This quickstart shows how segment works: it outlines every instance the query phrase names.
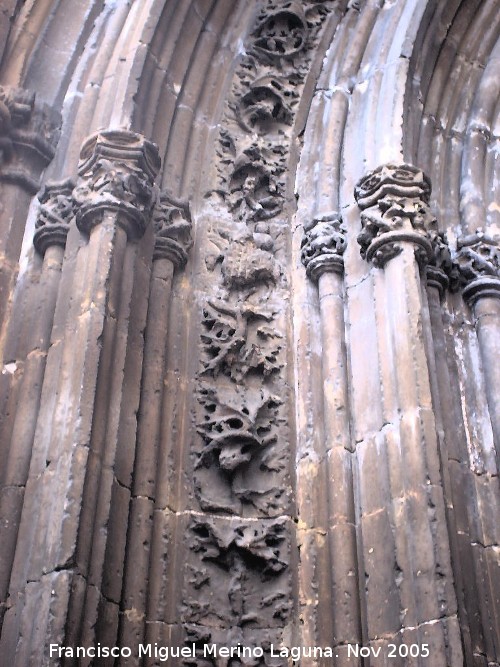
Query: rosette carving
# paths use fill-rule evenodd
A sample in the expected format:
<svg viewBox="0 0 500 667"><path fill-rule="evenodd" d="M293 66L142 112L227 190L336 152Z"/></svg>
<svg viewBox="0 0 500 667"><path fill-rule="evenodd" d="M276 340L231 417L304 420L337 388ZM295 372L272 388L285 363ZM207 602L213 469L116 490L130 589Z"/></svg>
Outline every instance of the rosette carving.
<svg viewBox="0 0 500 667"><path fill-rule="evenodd" d="M458 263L462 280L464 297L471 305L479 298L486 296L500 298L500 236L487 234L483 229L478 228L476 232L458 239L456 259Z"/></svg>
<svg viewBox="0 0 500 667"><path fill-rule="evenodd" d="M189 251L193 244L191 235L192 227L192 221L188 203L177 199L168 193L162 192L157 201L153 213L153 222L155 237L154 259L165 258L170 259L177 269L184 267L187 261Z"/></svg>
<svg viewBox="0 0 500 667"><path fill-rule="evenodd" d="M154 200L154 180L160 166L160 160L156 146L141 135L130 131L120 130L108 130L96 134L88 138L82 146L79 168L79 180L73 194L75 201L78 206L76 216L77 226L81 231L88 233L101 222L106 211L118 213L118 224L124 228L129 238L141 238L149 221Z"/></svg>
<svg viewBox="0 0 500 667"><path fill-rule="evenodd" d="M301 51L305 46L308 34L308 26L304 12L299 4L292 1L282 8L277 8L274 12L264 15L254 33L253 47L257 54L272 59L279 59L283 57L290 57Z"/></svg>
<svg viewBox="0 0 500 667"><path fill-rule="evenodd" d="M318 280L321 274L327 271L333 271L337 273L343 273L343 254L346 248L346 240L345 231L340 216L335 215L325 218L314 220L312 226L306 230L301 246L301 256L302 262L306 268L307 275L314 280Z"/></svg>
<svg viewBox="0 0 500 667"><path fill-rule="evenodd" d="M75 185L70 178L62 181L48 183L39 195L40 207L35 226L33 241L36 250L43 255L48 247L55 245L65 247L70 224L73 214L73 205L72 192Z"/></svg>
<svg viewBox="0 0 500 667"><path fill-rule="evenodd" d="M250 90L243 95L238 105L238 116L244 128L248 131L263 134L273 131L283 126L290 126L293 121L293 113L287 100L291 95L287 88L287 83L276 76L263 76L250 84Z"/></svg>
<svg viewBox="0 0 500 667"><path fill-rule="evenodd" d="M361 256L368 261L372 261L375 267L383 268L387 262L402 251L401 242L408 242L414 244L417 261L422 264L427 264L432 260L433 254L430 232L437 231L437 222L430 210L429 203L431 188L430 180L419 168L407 164L400 165L384 165L370 172L358 182L354 192L359 208L363 211L361 215L362 230L358 237L358 242L361 247Z"/></svg>

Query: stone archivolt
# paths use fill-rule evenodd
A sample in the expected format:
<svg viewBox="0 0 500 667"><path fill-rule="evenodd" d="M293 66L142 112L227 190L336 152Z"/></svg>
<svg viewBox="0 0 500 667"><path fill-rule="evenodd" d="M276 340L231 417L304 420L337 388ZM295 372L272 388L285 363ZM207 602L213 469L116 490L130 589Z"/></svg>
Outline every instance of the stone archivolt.
<svg viewBox="0 0 500 667"><path fill-rule="evenodd" d="M432 259L433 255L430 232L437 231L437 222L430 210L429 203L431 188L430 181L420 169L408 164L396 165L382 165L369 173L360 180L355 189L356 202L362 211L361 218L362 230L358 237L358 242L361 247L361 256L368 261L372 261L375 267L383 268L386 263L402 251L401 242L410 242L416 246L415 251L419 263L426 264Z"/></svg>

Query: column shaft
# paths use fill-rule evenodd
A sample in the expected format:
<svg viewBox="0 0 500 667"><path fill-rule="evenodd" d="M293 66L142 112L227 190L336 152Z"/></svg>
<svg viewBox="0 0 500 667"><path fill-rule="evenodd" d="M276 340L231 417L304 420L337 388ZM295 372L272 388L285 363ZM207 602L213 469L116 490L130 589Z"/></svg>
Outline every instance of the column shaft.
<svg viewBox="0 0 500 667"><path fill-rule="evenodd" d="M138 424L137 445L129 524L122 604L123 612L120 630L120 645L137 645L144 641L148 587L150 580L150 565L154 507L155 503L160 441L160 432L164 383L166 370L166 341L168 333L169 306L174 266L169 258L157 258L153 264L145 341L142 387ZM122 659L121 664L129 664L128 659Z"/></svg>
<svg viewBox="0 0 500 667"><path fill-rule="evenodd" d="M347 643L357 644L361 641L358 568L357 559L356 520L354 503L353 456L349 422L343 289L343 277L337 273L329 271L319 276L318 284L321 322L325 447L327 455L329 510L329 520L328 531L332 572L332 592L333 642L337 648L338 664L354 664L352 656L349 660L345 654Z"/></svg>

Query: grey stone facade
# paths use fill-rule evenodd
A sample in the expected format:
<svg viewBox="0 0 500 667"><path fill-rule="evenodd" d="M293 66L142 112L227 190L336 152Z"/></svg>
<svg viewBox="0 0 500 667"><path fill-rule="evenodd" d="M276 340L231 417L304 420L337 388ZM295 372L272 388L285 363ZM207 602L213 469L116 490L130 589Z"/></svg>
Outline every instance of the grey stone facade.
<svg viewBox="0 0 500 667"><path fill-rule="evenodd" d="M14 667L57 665L208 667L500 666L500 176L498 150L500 119L500 13L497 0L3 0L0 23L0 663ZM259 648L261 654L212 655L207 646ZM306 647L299 659L285 649ZM154 647L173 649L166 660Z"/></svg>

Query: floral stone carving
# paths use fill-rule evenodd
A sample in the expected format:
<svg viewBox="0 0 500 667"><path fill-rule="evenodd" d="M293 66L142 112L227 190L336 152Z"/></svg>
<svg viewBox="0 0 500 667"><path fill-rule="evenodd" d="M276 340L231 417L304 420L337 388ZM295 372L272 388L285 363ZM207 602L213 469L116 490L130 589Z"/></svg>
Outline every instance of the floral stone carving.
<svg viewBox="0 0 500 667"><path fill-rule="evenodd" d="M282 127L291 125L293 120L293 113L291 109L289 99L292 95L287 89L287 82L276 76L264 76L253 81L248 92L243 95L237 106L237 112L241 123L246 130L260 134L270 133Z"/></svg>
<svg viewBox="0 0 500 667"><path fill-rule="evenodd" d="M188 546L184 599L183 620L187 622L221 626L236 625L257 628L282 627L288 618L291 606L289 578L282 576L289 567L290 547L286 519L261 520L248 522L239 519L207 518L197 517L192 519L186 538ZM230 572L229 585L224 584Z"/></svg>
<svg viewBox="0 0 500 667"><path fill-rule="evenodd" d="M285 502L286 490L283 486L287 462L286 443L279 435L283 427L280 416L281 399L258 381L255 386L241 387L219 383L215 388L204 382L200 390L198 399L203 409L204 419L197 426L201 439L195 450L195 480L198 499L203 509L228 513L271 515L278 513L280 507Z"/></svg>
<svg viewBox="0 0 500 667"><path fill-rule="evenodd" d="M260 54L274 59L293 56L305 47L308 34L308 28L305 15L299 3L291 1L285 4L285 6L269 13L264 14L254 32L253 48Z"/></svg>

